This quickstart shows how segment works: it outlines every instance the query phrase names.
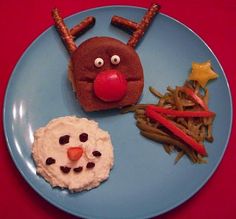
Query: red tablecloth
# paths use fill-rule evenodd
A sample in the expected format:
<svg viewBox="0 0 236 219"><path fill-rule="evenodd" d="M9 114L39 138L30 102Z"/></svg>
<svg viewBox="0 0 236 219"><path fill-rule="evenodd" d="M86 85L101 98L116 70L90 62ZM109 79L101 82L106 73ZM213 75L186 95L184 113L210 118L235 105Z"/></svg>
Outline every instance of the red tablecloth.
<svg viewBox="0 0 236 219"><path fill-rule="evenodd" d="M53 0L42 0L38 1L30 0L22 0L20 1L8 0L0 2L0 41L1 45L0 58L1 79L0 82L0 100L3 104L5 90L10 76L15 65L25 50L37 36L53 24L50 14L51 9L55 6L59 7L63 12L63 16L68 16L79 11L99 6L119 4L122 5L130 5L146 7L151 3L147 0L140 1L134 0L109 0L95 1L73 0L69 1ZM206 1L200 0L174 0L168 1L160 0L159 2L162 6L162 12L184 23L201 36L214 52L222 64L230 85L233 98L235 101L236 93L236 82L235 78L236 68L236 0L210 0ZM235 160L236 149L234 142L236 134L236 129L233 127L228 147L222 161L214 175L207 183L194 197L175 209L159 217L161 218L182 219L186 218L191 219L199 218L203 219L208 218L220 219L224 218L231 219L236 218L236 172L234 169L236 164ZM54 207L34 192L19 173L10 157L5 140L2 126L0 126L0 188L0 193L2 197L0 201L0 218L16 218L20 217L29 218L49 219L54 218L74 218L74 217ZM1 106L1 122L2 120L2 104Z"/></svg>

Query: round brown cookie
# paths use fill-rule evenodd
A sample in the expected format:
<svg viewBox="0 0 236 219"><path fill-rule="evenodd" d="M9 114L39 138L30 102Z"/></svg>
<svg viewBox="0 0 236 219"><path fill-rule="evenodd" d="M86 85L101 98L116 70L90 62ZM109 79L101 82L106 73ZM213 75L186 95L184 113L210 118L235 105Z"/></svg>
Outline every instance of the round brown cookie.
<svg viewBox="0 0 236 219"><path fill-rule="evenodd" d="M80 45L72 55L71 62L69 68L69 78L77 95L78 100L85 111L95 111L116 108L120 108L129 105L135 104L138 100L142 92L144 83L143 70L139 57L135 50L133 48L118 40L110 37L94 37L87 40ZM127 81L127 91L123 98L117 101L107 102L102 100L95 95L93 83L98 74L108 70L116 70L122 73L125 77ZM118 56L119 62L118 64L113 62L111 59ZM98 64L96 67L96 59L99 58ZM102 65L99 61L102 61Z"/></svg>

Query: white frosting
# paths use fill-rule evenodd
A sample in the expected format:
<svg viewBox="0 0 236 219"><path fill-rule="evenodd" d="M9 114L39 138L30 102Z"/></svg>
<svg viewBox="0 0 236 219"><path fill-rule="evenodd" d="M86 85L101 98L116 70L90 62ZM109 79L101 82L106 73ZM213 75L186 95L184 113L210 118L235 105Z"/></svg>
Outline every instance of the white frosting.
<svg viewBox="0 0 236 219"><path fill-rule="evenodd" d="M109 134L109 133L99 128L97 122L83 118L78 118L74 116L67 116L65 117L60 117L52 120L45 126L35 131L34 136L34 142L32 146L32 154L37 167L37 172L45 178L53 187L58 186L62 188L67 188L72 191L77 191L88 190L98 186L103 181L107 179L114 162L113 148ZM77 161L71 161L67 155L67 148L76 146L81 146L83 149L83 156ZM59 142L59 138L65 135L70 135L69 143L62 145ZM82 133L88 133L88 140L85 142L81 142L79 136ZM71 168L69 173L63 173L60 168L60 166L66 166ZM46 165L46 160L50 157L55 159L55 163L50 165ZM91 162L95 163L95 167L91 169L86 168L87 162ZM82 171L78 173L74 172L73 169L80 166L84 167ZM101 157L96 157L91 153L94 151L98 151L101 153Z"/></svg>

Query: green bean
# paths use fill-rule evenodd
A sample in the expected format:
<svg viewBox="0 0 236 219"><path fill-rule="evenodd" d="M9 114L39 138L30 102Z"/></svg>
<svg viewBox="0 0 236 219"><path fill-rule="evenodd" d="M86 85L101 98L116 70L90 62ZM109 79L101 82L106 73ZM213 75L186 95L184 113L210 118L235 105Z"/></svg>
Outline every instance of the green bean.
<svg viewBox="0 0 236 219"><path fill-rule="evenodd" d="M163 96L161 93L154 88L150 86L149 87L149 91L155 96L159 98L162 98Z"/></svg>
<svg viewBox="0 0 236 219"><path fill-rule="evenodd" d="M143 136L155 141L160 142L158 143L172 144L174 145L185 152L190 158L193 162L196 162L197 157L193 155L190 148L186 145L183 143L168 136L166 136L155 133L144 131L143 132L141 129L140 134L143 135Z"/></svg>
<svg viewBox="0 0 236 219"><path fill-rule="evenodd" d="M151 132L156 133L162 135L168 136L168 134L161 130L157 128L151 126L144 122L137 122L136 124L139 129L147 132Z"/></svg>
<svg viewBox="0 0 236 219"><path fill-rule="evenodd" d="M175 164L177 164L177 163L184 155L185 154L184 151L180 151L180 153L179 151L175 159Z"/></svg>

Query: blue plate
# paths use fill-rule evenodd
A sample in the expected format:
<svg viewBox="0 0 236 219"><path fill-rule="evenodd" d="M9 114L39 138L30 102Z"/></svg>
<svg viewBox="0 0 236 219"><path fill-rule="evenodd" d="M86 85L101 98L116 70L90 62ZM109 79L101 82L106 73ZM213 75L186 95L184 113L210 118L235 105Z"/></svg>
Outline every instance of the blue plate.
<svg viewBox="0 0 236 219"><path fill-rule="evenodd" d="M89 218L146 218L161 214L179 205L191 197L204 185L220 163L228 142L232 123L232 104L230 92L226 77L219 62L211 50L196 34L183 24L163 14L159 14L155 19L150 28L137 49L141 59L145 73L145 85L143 95L140 101L144 103L156 100L148 91L148 86L153 86L164 93L167 86L182 85L187 77L192 61L201 62L211 59L214 70L219 74L219 78L209 83L210 100L209 107L217 114L214 124L213 132L215 137L214 144L205 143L209 156L208 163L203 165L194 165L185 157L174 166L174 154L170 156L165 153L161 145L141 137L137 128L132 114L121 115L116 111L93 113L88 114L82 111L72 91L71 86L67 79L67 68L69 56L58 34L53 27L48 29L36 39L26 51L16 66L9 82L4 103L4 129L10 153L17 167L25 179L40 195L54 205L65 211L78 216ZM42 178L36 174L35 167L31 155L31 145L33 141L33 132L38 128L44 125L57 116L76 115L97 120L102 128L109 131L113 140L115 156L115 166L111 173L110 178L99 187L87 192L73 194L53 188ZM77 44L91 37L98 35L111 36L126 42L130 39L128 34L110 25L111 17L116 14L139 22L146 10L141 8L123 6L96 8L66 18L66 24L71 28L85 17L91 15L96 17L97 21L95 26L77 40Z"/></svg>

